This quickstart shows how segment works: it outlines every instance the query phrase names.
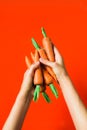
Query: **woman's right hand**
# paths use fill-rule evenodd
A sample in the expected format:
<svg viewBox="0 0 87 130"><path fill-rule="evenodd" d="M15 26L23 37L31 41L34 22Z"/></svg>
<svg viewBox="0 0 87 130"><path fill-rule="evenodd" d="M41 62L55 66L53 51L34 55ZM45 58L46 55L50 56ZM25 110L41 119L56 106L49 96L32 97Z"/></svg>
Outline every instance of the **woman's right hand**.
<svg viewBox="0 0 87 130"><path fill-rule="evenodd" d="M46 65L52 68L57 78L58 81L59 79L60 78L62 74L67 74L64 63L63 58L57 48L54 46L55 62L53 62L40 58L40 62L45 65Z"/></svg>
<svg viewBox="0 0 87 130"><path fill-rule="evenodd" d="M66 71L63 59L57 48L54 46L55 62L51 62L47 60L45 60L41 58L40 57L40 62L51 67L56 75L58 81L60 85L62 92L68 108L70 113L75 126L76 130L87 130L87 110L80 98L74 87L74 86L71 80Z"/></svg>

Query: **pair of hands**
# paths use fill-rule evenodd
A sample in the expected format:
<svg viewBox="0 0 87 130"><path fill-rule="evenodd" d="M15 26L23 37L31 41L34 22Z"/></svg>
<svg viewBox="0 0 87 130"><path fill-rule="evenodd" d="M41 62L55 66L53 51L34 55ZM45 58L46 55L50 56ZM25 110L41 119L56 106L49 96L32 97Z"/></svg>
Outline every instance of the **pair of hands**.
<svg viewBox="0 0 87 130"><path fill-rule="evenodd" d="M55 62L51 62L47 60L41 58L40 57L39 62L37 62L31 65L30 69L27 69L27 70L24 75L24 78L22 83L22 87L20 88L24 89L22 90L27 92L27 93L32 95L33 97L33 94L34 90L32 86L34 73L35 69L37 69L39 66L41 61L41 63L48 66L52 68L57 78L57 81L59 79L62 73L66 73L65 67L64 64L63 59L60 53L56 47L54 45L53 50L54 48Z"/></svg>
<svg viewBox="0 0 87 130"><path fill-rule="evenodd" d="M3 128L3 130L17 130L21 129L24 119L25 116L29 106L31 99L32 101L33 95L34 90L32 86L33 84L34 71L39 67L40 63L40 62L45 65L50 66L53 70L59 82L61 89L67 105L73 121L76 129L79 130L87 130L87 111L86 107L85 107L76 91L73 84L68 75L65 68L62 56L61 55L55 46L54 45L55 62L51 62L47 60L41 59L40 57L39 62L36 63L31 65L30 69L29 69L25 72L24 77L22 84L21 89L19 93L16 101L5 124ZM12 120L13 119L15 120Z"/></svg>

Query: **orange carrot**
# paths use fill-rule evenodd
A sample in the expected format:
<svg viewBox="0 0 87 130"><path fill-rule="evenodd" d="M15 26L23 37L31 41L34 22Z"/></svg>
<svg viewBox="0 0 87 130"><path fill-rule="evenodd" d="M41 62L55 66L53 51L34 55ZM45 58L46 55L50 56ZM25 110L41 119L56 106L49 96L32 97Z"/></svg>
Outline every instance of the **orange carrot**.
<svg viewBox="0 0 87 130"><path fill-rule="evenodd" d="M52 83L53 81L52 77L50 76L48 72L44 69L42 69L43 73L44 79L45 84L48 85Z"/></svg>
<svg viewBox="0 0 87 130"><path fill-rule="evenodd" d="M49 85L53 93L56 97L57 99L58 97L58 93L56 89L52 83L49 84ZM40 47L37 43L34 38L32 38L32 42L35 48L38 50L40 49ZM48 98L47 94L45 94L44 92L42 93L44 97L46 100L47 101L51 101L49 100L48 99ZM34 94L35 96L34 96L36 100L36 96L37 95L39 94L37 93L35 92L37 92L39 91L34 92L36 93ZM46 36L46 34L43 30L43 32L45 35L43 36ZM37 88L38 90L38 85Z"/></svg>
<svg viewBox="0 0 87 130"><path fill-rule="evenodd" d="M48 59L53 62L55 61L55 58L53 49L53 45L51 40L47 35L45 29L43 27L41 28L43 36L44 37L42 41L43 45L47 55Z"/></svg>
<svg viewBox="0 0 87 130"><path fill-rule="evenodd" d="M43 48L39 48L41 49L38 49L39 54L41 58L46 59L48 59L45 51Z"/></svg>
<svg viewBox="0 0 87 130"><path fill-rule="evenodd" d="M39 60L39 54L37 50L35 50L35 56L34 57L35 61L34 62L40 61Z"/></svg>
<svg viewBox="0 0 87 130"><path fill-rule="evenodd" d="M43 68L42 70L44 78L44 81L46 85L48 85L52 83L53 81L53 79L48 72L48 71ZM31 55L33 60L34 60L35 63L35 58L33 52L32 55ZM37 51L36 49L35 53Z"/></svg>
<svg viewBox="0 0 87 130"><path fill-rule="evenodd" d="M46 87L47 86L43 85L41 86L40 87L40 92L44 92L46 88ZM34 53L31 52L31 57L34 62L35 62L35 58ZM36 50L35 49L35 53L38 53ZM35 54L37 55L39 54ZM37 56L37 57L38 57L39 56ZM38 59L37 58L37 60L38 60Z"/></svg>
<svg viewBox="0 0 87 130"><path fill-rule="evenodd" d="M33 62L34 60L34 55L31 51L31 55Z"/></svg>
<svg viewBox="0 0 87 130"><path fill-rule="evenodd" d="M36 70L34 76L34 85L42 85L43 83L43 77L41 76L42 74L41 69L39 68L37 69Z"/></svg>
<svg viewBox="0 0 87 130"><path fill-rule="evenodd" d="M30 68L30 67L32 64L30 60L26 55L25 57L25 62L28 68Z"/></svg>
<svg viewBox="0 0 87 130"><path fill-rule="evenodd" d="M53 62L55 61L55 58L53 50L53 45L51 39L47 37L44 37L42 41L44 49L45 49L48 59Z"/></svg>
<svg viewBox="0 0 87 130"><path fill-rule="evenodd" d="M30 68L31 64L32 64L30 60L26 55L25 57L25 61L28 68ZM34 80L36 80L36 77L37 73L39 73L40 77L42 72L41 73L39 69L36 69L38 70L34 73L36 73L34 77L35 77ZM44 89L42 85L40 92L41 91L45 90ZM33 81L36 82L37 82L38 81ZM38 83L40 84L41 84L43 83ZM32 55L33 57L33 54ZM42 80L43 80L43 79L42 78ZM39 80L39 82L40 82L40 81ZM37 72L37 71L38 71L38 72ZM37 84L37 83L36 83L36 84Z"/></svg>
<svg viewBox="0 0 87 130"><path fill-rule="evenodd" d="M42 85L43 83L43 77L41 67L37 68L39 69L36 69L34 77L34 85ZM39 54L37 50L35 52L35 61L34 62L40 61L39 60Z"/></svg>
<svg viewBox="0 0 87 130"><path fill-rule="evenodd" d="M44 49L38 49L38 51L40 55L40 57L44 59L48 59ZM56 76L53 71L49 66L45 66L45 68L54 79L57 80L56 77Z"/></svg>
<svg viewBox="0 0 87 130"><path fill-rule="evenodd" d="M49 66L45 66L46 69L52 77L56 80L57 80L56 76L53 71Z"/></svg>
<svg viewBox="0 0 87 130"><path fill-rule="evenodd" d="M41 49L37 42L36 42L34 38L32 38L32 43L37 50L39 51L40 57L44 59L48 59L44 49ZM46 67L46 69L55 80L57 81L56 77L54 73L51 68L46 66L45 69ZM48 70L48 68L49 68L49 69Z"/></svg>

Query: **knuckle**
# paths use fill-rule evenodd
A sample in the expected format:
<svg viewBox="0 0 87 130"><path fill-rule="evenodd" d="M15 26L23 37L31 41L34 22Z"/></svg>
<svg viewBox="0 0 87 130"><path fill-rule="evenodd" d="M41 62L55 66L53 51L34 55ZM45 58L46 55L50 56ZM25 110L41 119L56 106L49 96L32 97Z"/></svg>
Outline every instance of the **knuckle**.
<svg viewBox="0 0 87 130"><path fill-rule="evenodd" d="M33 70L35 66L35 64L33 63L30 68L30 70Z"/></svg>

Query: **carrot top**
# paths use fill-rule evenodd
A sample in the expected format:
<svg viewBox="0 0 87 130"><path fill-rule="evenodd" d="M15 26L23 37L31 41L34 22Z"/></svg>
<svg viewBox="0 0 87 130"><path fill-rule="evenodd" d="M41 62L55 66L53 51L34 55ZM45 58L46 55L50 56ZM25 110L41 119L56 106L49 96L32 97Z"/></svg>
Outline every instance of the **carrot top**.
<svg viewBox="0 0 87 130"><path fill-rule="evenodd" d="M32 43L37 50L41 48L40 47L37 42L36 42L34 38L30 39L32 40Z"/></svg>
<svg viewBox="0 0 87 130"><path fill-rule="evenodd" d="M47 37L47 35L44 28L43 27L41 28L43 36L46 37Z"/></svg>

